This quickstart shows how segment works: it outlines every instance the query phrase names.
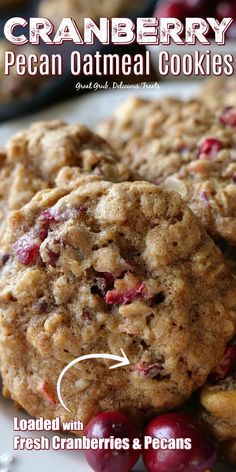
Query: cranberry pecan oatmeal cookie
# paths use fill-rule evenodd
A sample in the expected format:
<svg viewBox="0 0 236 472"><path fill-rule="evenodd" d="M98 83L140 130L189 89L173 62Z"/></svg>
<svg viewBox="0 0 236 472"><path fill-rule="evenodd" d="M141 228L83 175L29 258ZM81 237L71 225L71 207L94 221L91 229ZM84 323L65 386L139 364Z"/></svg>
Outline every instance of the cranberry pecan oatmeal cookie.
<svg viewBox="0 0 236 472"><path fill-rule="evenodd" d="M90 175L97 178L105 178L106 180L119 181L128 179L128 173L119 162L116 154L105 141L82 125L74 124L68 124L57 121L35 123L25 130L17 133L8 143L5 150L0 153L1 170L0 177L0 224L4 226L4 219L8 212L19 208L26 203L41 189L49 187L54 187L58 172L66 166L65 170L58 177L57 185L67 185L69 177L71 186L76 174L77 178L82 175Z"/></svg>
<svg viewBox="0 0 236 472"><path fill-rule="evenodd" d="M133 138L135 138L145 134L146 127L146 123L149 123L150 119L154 115L158 121L154 134L159 133L161 136L163 132L163 125L170 117L170 110L173 112L171 116L175 116L181 108L182 104L181 100L169 97L158 100L149 100L137 97L131 97L124 101L115 111L111 117L99 123L96 129L96 132L110 143L116 150L123 152L125 145Z"/></svg>
<svg viewBox="0 0 236 472"><path fill-rule="evenodd" d="M228 107L221 109L217 114L206 107L198 101L192 101L184 104L174 117L170 116L164 126L168 123L168 133L152 138L156 128L158 133L158 122L154 114L146 125L143 136L130 141L126 147L123 162L140 175L140 177L180 193L183 198L201 220L206 229L214 238L227 240L231 245L236 245L236 112L236 108Z"/></svg>
<svg viewBox="0 0 236 472"><path fill-rule="evenodd" d="M218 77L206 80L200 90L198 97L206 104L211 108L218 110L224 107L231 106L236 106L236 79L227 77L227 78Z"/></svg>
<svg viewBox="0 0 236 472"><path fill-rule="evenodd" d="M223 457L230 462L236 462L236 338L227 348L223 357L220 363L215 369L211 375L208 384L202 389L201 396L201 402L202 406L201 417L210 431L218 439Z"/></svg>
<svg viewBox="0 0 236 472"><path fill-rule="evenodd" d="M70 193L68 188L41 191L24 207L11 215L2 248L4 264L0 282L0 360L5 394L10 396L32 415L48 417L60 416L64 419L79 419L86 422L99 411L126 411L137 419L148 413L168 410L182 403L191 393L205 382L207 377L222 356L227 342L233 336L236 295L235 284L218 248L201 227L197 219L177 194L167 192L147 182L123 183L116 184L99 181L80 186ZM131 364L117 370L109 370L109 360L88 360L67 371L62 384L62 397L73 414L68 414L58 402L56 394L57 379L64 366L78 356L91 353L111 353L119 355L122 347Z"/></svg>

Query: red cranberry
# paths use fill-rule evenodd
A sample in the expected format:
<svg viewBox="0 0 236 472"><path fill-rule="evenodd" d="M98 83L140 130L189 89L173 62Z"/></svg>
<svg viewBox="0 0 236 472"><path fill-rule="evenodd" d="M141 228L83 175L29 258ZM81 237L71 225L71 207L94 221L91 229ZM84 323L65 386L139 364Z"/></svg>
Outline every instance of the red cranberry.
<svg viewBox="0 0 236 472"><path fill-rule="evenodd" d="M34 229L32 229L26 233L19 238L13 245L13 249L15 254L16 259L22 264L27 266L28 265L32 264L37 258L39 254L39 252L40 244Z"/></svg>
<svg viewBox="0 0 236 472"><path fill-rule="evenodd" d="M52 390L49 386L46 381L43 381L40 386L40 390L42 394L48 402L52 404L52 405L56 405L58 404L58 400L56 399L54 394Z"/></svg>
<svg viewBox="0 0 236 472"><path fill-rule="evenodd" d="M58 213L53 210L53 207L52 209L48 209L43 212L38 219L40 221L38 222L43 222L52 223L56 222L58 218Z"/></svg>
<svg viewBox="0 0 236 472"><path fill-rule="evenodd" d="M143 283L139 283L136 287L130 289L126 289L128 290L123 292L113 289L115 290L108 291L105 297L105 300L107 304L126 304L130 303L136 299L137 298L142 297L143 294L145 290L145 287Z"/></svg>
<svg viewBox="0 0 236 472"><path fill-rule="evenodd" d="M68 220L72 217L77 213L77 210L69 209L69 208L64 210L63 212L59 212L59 211L52 207L51 209L48 209L43 212L39 218L39 222L47 223L47 224L64 222ZM79 211L78 209L78 213L79 215Z"/></svg>
<svg viewBox="0 0 236 472"><path fill-rule="evenodd" d="M34 227L20 237L12 246L15 254L16 259L22 264L27 266L35 262L39 256L39 251L41 243L46 239L48 231L39 227Z"/></svg>
<svg viewBox="0 0 236 472"><path fill-rule="evenodd" d="M154 449L150 444L148 449L144 449L143 454L144 462L148 472L205 472L216 464L216 454L214 445L202 430L197 422L188 415L179 413L170 413L161 415L150 422L145 431L145 436L151 436L152 438L167 439L173 438L174 439L181 438L185 439L189 438L191 441L191 449Z"/></svg>
<svg viewBox="0 0 236 472"><path fill-rule="evenodd" d="M109 438L112 436L116 438L128 438L132 447L132 440L140 437L140 433L136 428L131 420L126 416L120 413L112 412L105 412L96 416L87 426L85 432L86 437L91 438L96 438L100 439L105 438ZM130 472L132 468L138 460L141 452L130 447L128 450L122 449L118 450L114 449L106 449L102 448L95 450L86 450L85 455L88 462L92 469L96 472Z"/></svg>
<svg viewBox="0 0 236 472"><path fill-rule="evenodd" d="M221 141L217 139L211 138L207 139L206 139L201 146L198 152L198 156L197 156L199 159L204 158L211 158L216 156L218 152L222 149L223 146Z"/></svg>
<svg viewBox="0 0 236 472"><path fill-rule="evenodd" d="M160 376L160 372L164 370L164 366L159 363L151 364L144 362L141 361L133 367L133 370L137 372L138 372L145 377L154 378L158 377Z"/></svg>
<svg viewBox="0 0 236 472"><path fill-rule="evenodd" d="M227 347L223 357L219 365L215 368L210 377L213 381L219 381L224 379L232 374L236 368L236 345L232 345L234 346L229 346Z"/></svg>
<svg viewBox="0 0 236 472"><path fill-rule="evenodd" d="M220 116L220 120L222 124L233 127L236 126L236 108L234 107L225 107L222 112Z"/></svg>

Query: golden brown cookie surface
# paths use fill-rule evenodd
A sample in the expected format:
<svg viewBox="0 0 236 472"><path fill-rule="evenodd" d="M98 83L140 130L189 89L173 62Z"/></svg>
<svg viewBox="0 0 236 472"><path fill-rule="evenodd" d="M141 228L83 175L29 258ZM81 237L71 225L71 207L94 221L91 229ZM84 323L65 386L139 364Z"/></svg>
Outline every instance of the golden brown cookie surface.
<svg viewBox="0 0 236 472"><path fill-rule="evenodd" d="M129 178L129 173L119 161L118 156L104 140L90 131L84 126L77 124L67 124L56 120L52 121L34 123L28 128L15 134L9 141L1 154L0 189L0 221L4 226L4 219L8 212L19 208L29 201L39 190L57 185L71 185L75 178L75 173L78 179L83 175L115 181L121 181Z"/></svg>
<svg viewBox="0 0 236 472"><path fill-rule="evenodd" d="M183 102L179 110L173 112L165 123L162 135L158 136L159 130L157 121L154 113L151 119L147 122L142 136L129 141L124 152L124 163L143 178L170 190L177 191L200 219L207 230L214 238L223 238L232 245L236 245L236 166L235 162L236 152L236 108L231 107L220 110L217 114L198 101Z"/></svg>
<svg viewBox="0 0 236 472"><path fill-rule="evenodd" d="M236 345L233 341L227 348L221 361L210 377L207 385L202 389L200 401L202 406L201 417L205 422L210 430L219 441L223 457L224 457L231 462L236 462L236 451L235 447L236 443Z"/></svg>
<svg viewBox="0 0 236 472"><path fill-rule="evenodd" d="M233 333L232 315L235 302L235 286L219 250L201 227L189 208L183 204L179 196L164 191L146 182L127 183L91 182L70 193L68 188L41 191L23 208L12 214L3 246L0 307L1 341L0 353L2 374L5 387L14 399L33 415L51 417L58 415L65 417L65 410L58 404L55 391L57 379L64 366L74 358L88 353L111 353L119 356L121 347L130 359L130 365L120 369L119 373L108 369L109 363L103 360L81 363L67 374L63 382L63 398L73 413L71 417L87 421L98 411L111 410L122 410L138 417L145 413L164 411L178 406L197 388L202 385L222 355L226 343Z"/></svg>

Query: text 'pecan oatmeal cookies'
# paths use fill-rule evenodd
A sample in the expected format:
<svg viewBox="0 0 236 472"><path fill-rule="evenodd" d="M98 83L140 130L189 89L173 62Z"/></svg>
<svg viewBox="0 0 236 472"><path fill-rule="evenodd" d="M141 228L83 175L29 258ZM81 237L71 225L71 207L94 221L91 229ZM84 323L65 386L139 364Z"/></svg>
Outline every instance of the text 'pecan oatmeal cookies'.
<svg viewBox="0 0 236 472"><path fill-rule="evenodd" d="M38 191L44 188L69 184L68 180L71 166L70 185L75 178L75 173L78 179L82 174L117 182L129 179L129 173L119 161L118 156L104 140L80 124L67 124L60 121L36 122L25 130L19 132L12 137L1 154L0 191L0 225L4 223L4 219L8 212L19 208L29 201ZM65 166L68 172L59 173Z"/></svg>
<svg viewBox="0 0 236 472"><path fill-rule="evenodd" d="M197 219L177 194L166 192L147 182L123 183L114 184L100 181L83 185L69 194L67 188L41 191L24 207L11 215L2 250L4 250L0 292L0 354L4 391L31 414L37 416L79 419L86 422L99 411L125 411L137 419L151 413L164 411L178 406L197 388L202 385L222 356L227 342L233 336L236 294L235 284L218 248L201 227ZM81 362L67 372L62 383L62 396L72 415L68 414L58 402L56 394L57 379L65 365L75 358L88 353L109 353L120 355L121 347L129 358L131 364L118 370L109 370L110 361L97 360Z"/></svg>
<svg viewBox="0 0 236 472"><path fill-rule="evenodd" d="M221 109L217 114L198 101L182 102L182 108L170 115L165 124L166 131L159 137L159 121L154 114L147 123L142 137L131 140L126 147L123 162L140 175L143 179L151 181L157 185L162 185L171 190L177 191L200 219L209 233L216 239L224 239L232 245L236 245L236 112L236 108L232 107Z"/></svg>
<svg viewBox="0 0 236 472"><path fill-rule="evenodd" d="M236 462L236 338L227 348L221 361L210 376L208 384L206 384L202 390L200 399L202 404L201 419L203 420L210 431L218 440L223 458L230 462Z"/></svg>

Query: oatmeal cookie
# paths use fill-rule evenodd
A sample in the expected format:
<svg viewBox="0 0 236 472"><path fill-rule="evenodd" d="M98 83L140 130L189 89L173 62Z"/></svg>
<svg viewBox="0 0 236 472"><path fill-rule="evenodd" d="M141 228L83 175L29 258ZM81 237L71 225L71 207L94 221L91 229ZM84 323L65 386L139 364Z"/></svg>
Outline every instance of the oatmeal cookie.
<svg viewBox="0 0 236 472"><path fill-rule="evenodd" d="M200 399L202 406L201 417L208 428L219 441L222 454L227 461L236 463L236 339L227 348L221 362L211 375L208 383L202 390Z"/></svg>
<svg viewBox="0 0 236 472"><path fill-rule="evenodd" d="M197 219L177 194L167 192L147 182L115 183L99 181L80 186L70 193L68 188L41 191L24 207L11 215L2 247L3 266L0 283L0 354L4 391L32 415L52 418L59 415L63 419L80 419L86 424L90 418L100 411L124 411L136 418L174 408L180 404L196 389L205 383L207 377L222 356L227 342L233 336L236 295L235 284L218 248L201 227ZM120 348L128 355L130 364L117 370L109 370L110 361L100 359L81 362L67 372L62 383L62 397L72 413L68 414L58 402L56 391L57 380L62 369L73 359L88 353L108 353L120 355Z"/></svg>
<svg viewBox="0 0 236 472"><path fill-rule="evenodd" d="M126 0L101 0L98 2L91 0L40 0L38 11L39 16L45 17L53 20L54 24L59 24L63 17L73 18L76 22L80 30L83 30L84 25L83 20L88 17L93 19L93 21L97 21L102 17L110 18L125 14L131 13L145 4L144 0Z"/></svg>
<svg viewBox="0 0 236 472"><path fill-rule="evenodd" d="M236 106L236 78L228 78L216 77L218 78L213 78L206 80L200 90L198 97L207 105L214 110L218 110L224 107L229 106Z"/></svg>
<svg viewBox="0 0 236 472"><path fill-rule="evenodd" d="M166 132L162 130L162 136L153 137L156 128L158 134L158 122L154 114L147 123L142 137L131 140L125 150L123 162L140 175L140 177L172 190L179 192L184 199L200 219L207 230L214 238L223 239L236 246L236 136L235 132L236 126L236 108L230 107L225 108L217 114L196 100L183 104L175 116L170 116L164 125Z"/></svg>
<svg viewBox="0 0 236 472"><path fill-rule="evenodd" d="M150 121L153 114L158 122L155 127L154 136L163 134L163 124L170 116L176 116L179 110L181 110L182 104L181 100L169 97L158 100L151 100L135 97L130 97L122 103L114 112L111 118L106 119L97 125L96 132L110 143L116 150L123 152L126 145L132 138L137 138L146 133L146 123ZM151 127L148 132L150 136Z"/></svg>
<svg viewBox="0 0 236 472"><path fill-rule="evenodd" d="M66 165L66 169L58 177L57 185L67 185L70 178L70 186L76 177L89 174L94 177L114 181L128 180L129 174L119 162L116 154L105 141L82 125L74 124L68 124L57 121L35 123L25 130L17 133L8 143L5 150L0 155L1 172L0 177L0 224L4 224L4 219L8 212L19 208L26 203L41 189L49 187L54 187L58 172Z"/></svg>

